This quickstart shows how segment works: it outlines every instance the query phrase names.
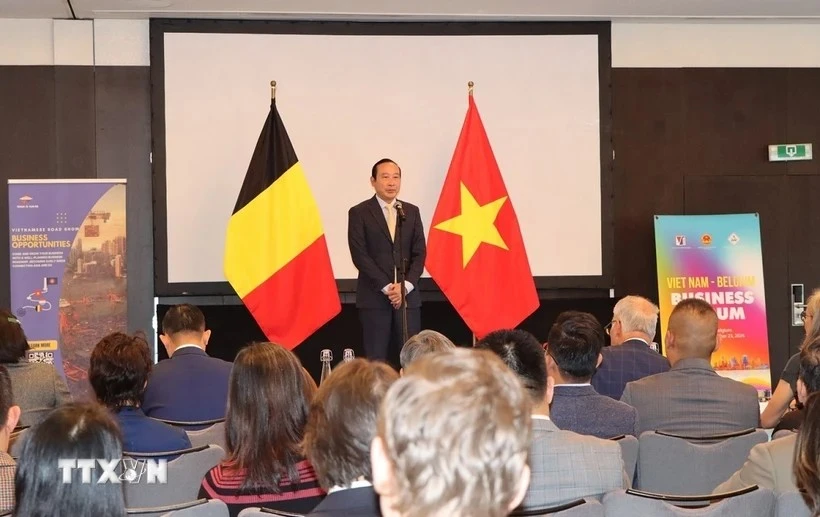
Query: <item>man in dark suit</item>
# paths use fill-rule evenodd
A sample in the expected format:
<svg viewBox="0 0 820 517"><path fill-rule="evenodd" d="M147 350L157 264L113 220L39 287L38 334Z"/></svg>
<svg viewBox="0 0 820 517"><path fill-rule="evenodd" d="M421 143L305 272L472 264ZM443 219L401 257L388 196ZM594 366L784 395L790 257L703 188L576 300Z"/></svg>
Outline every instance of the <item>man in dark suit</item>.
<svg viewBox="0 0 820 517"><path fill-rule="evenodd" d="M619 400L627 383L670 370L669 360L651 348L656 330L659 309L654 303L640 296L626 296L617 302L613 310L613 318L607 328L612 346L602 349L602 360L590 382L598 393Z"/></svg>
<svg viewBox="0 0 820 517"><path fill-rule="evenodd" d="M362 359L356 359L335 369L321 386L312 400L304 437L305 455L313 466L320 484L327 491L327 495L308 516L315 517L351 516L364 517L377 517L381 515L378 495L373 489L370 456L370 445L376 433L378 413L383 399L388 389L398 378L398 374L386 364Z"/></svg>
<svg viewBox="0 0 820 517"><path fill-rule="evenodd" d="M405 278L408 337L421 330L420 313L421 299L417 288L424 266L426 247L422 223L418 207L397 199L401 184L401 170L395 162L387 158L379 160L372 168L370 181L376 193L373 197L349 209L348 240L352 259L359 272L357 283L356 303L363 329L363 343L366 357L377 360L389 360L394 366L398 366L398 354L404 342L402 338L401 289L399 268L405 263ZM400 231L401 241L394 240Z"/></svg>
<svg viewBox="0 0 820 517"><path fill-rule="evenodd" d="M169 359L162 361L155 366L149 380L143 399L142 408L146 415L154 418L185 422L197 422L225 418L228 384L232 363L215 358L209 357L205 351L211 332L206 329L204 316L198 307L188 304L173 306L163 317L161 340L169 355Z"/></svg>

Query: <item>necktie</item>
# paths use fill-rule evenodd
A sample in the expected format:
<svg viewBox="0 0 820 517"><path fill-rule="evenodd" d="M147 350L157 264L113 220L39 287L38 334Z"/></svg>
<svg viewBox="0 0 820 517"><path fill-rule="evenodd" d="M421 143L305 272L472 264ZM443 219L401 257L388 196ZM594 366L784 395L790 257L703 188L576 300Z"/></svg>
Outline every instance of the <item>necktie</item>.
<svg viewBox="0 0 820 517"><path fill-rule="evenodd" d="M386 205L385 209L387 210L387 219L388 227L391 239L394 240L395 236L396 223L395 214L393 208L393 203Z"/></svg>

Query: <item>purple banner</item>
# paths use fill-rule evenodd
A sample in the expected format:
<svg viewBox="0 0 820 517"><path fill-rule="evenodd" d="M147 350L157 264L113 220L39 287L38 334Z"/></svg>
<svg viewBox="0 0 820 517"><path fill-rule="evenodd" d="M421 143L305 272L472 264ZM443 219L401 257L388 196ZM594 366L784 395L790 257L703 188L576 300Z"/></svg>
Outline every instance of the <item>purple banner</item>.
<svg viewBox="0 0 820 517"><path fill-rule="evenodd" d="M30 344L29 361L54 364L67 383L75 399L87 398L91 392L87 377L90 354L95 344L107 333L127 330L127 267L125 184L123 180L16 181L12 179L9 184L10 257L10 279L11 309L20 319Z"/></svg>

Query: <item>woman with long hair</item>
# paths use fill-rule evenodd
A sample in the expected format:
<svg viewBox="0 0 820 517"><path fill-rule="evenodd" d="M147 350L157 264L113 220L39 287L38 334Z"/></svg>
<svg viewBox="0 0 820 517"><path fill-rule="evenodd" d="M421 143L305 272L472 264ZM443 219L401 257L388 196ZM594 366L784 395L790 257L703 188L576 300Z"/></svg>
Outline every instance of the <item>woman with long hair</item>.
<svg viewBox="0 0 820 517"><path fill-rule="evenodd" d="M771 399L761 415L761 427L766 428L776 427L796 397L796 388L800 359L799 351L790 358L785 367ZM805 345L820 336L820 288L813 290L806 303L803 316L805 337L800 347L801 351Z"/></svg>
<svg viewBox="0 0 820 517"><path fill-rule="evenodd" d="M202 483L199 496L225 501L233 517L246 507L262 507L298 513L308 513L320 502L324 495L311 465L304 457L301 446L311 401L316 390L316 385L293 353L274 343L254 343L241 350L235 359L230 378L226 419L227 458L207 473Z"/></svg>
<svg viewBox="0 0 820 517"><path fill-rule="evenodd" d="M813 517L820 517L820 393L811 393L805 403L805 421L798 432L794 463L794 473L797 487L800 491L804 500L810 509Z"/></svg>
<svg viewBox="0 0 820 517"><path fill-rule="evenodd" d="M23 447L17 467L15 486L16 505L13 516L28 517L125 517L126 511L121 485L109 482L97 483L103 471L98 466L91 471L91 479L83 479L85 471L81 468L68 469L66 465L60 466L60 460L84 459L119 460L122 456L120 433L116 422L105 408L94 403L70 403L55 409L39 424L30 430Z"/></svg>
<svg viewBox="0 0 820 517"><path fill-rule="evenodd" d="M0 309L0 363L7 367L14 395L14 404L21 408L21 417L18 425L25 427L35 425L57 406L72 400L67 387L54 365L29 362L26 356L30 346L19 319L6 309Z"/></svg>

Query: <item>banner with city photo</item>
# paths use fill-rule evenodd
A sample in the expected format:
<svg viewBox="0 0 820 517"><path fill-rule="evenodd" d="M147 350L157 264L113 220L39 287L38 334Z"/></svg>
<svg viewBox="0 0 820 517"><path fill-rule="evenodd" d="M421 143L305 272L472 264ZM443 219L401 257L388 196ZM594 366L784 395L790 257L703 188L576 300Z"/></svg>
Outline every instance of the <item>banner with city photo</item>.
<svg viewBox="0 0 820 517"><path fill-rule="evenodd" d="M53 364L64 378L75 399L89 398L91 394L88 378L89 357L94 346L107 333L127 330L127 299L126 180L9 180L10 280L11 311L17 316L29 340L28 361Z"/></svg>
<svg viewBox="0 0 820 517"><path fill-rule="evenodd" d="M758 214L715 215L655 216L655 234L661 329L661 338L665 337L669 317L675 305L685 298L698 298L709 302L716 310L719 320L718 340L719 348L712 356L712 365L720 375L755 386L762 401L771 397L771 380L760 230Z"/></svg>

